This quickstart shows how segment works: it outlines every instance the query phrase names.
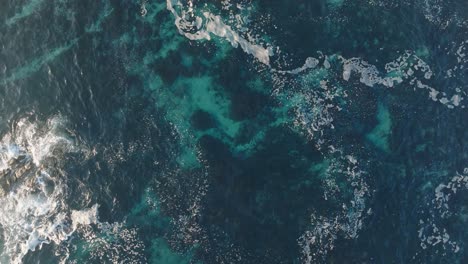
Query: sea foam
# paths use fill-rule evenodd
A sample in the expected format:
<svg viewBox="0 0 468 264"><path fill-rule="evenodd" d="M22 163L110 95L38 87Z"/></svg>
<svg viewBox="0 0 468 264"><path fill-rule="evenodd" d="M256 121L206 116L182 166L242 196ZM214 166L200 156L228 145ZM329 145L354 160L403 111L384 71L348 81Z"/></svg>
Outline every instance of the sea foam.
<svg viewBox="0 0 468 264"><path fill-rule="evenodd" d="M203 16L197 16L194 12L192 1L188 1L187 7L183 5L177 0L167 0L167 8L175 17L175 24L179 31L179 33L191 40L200 40L204 39L209 40L211 39L211 34L227 40L232 46L236 48L240 46L243 51L252 55L265 65L269 65L272 54L272 50L250 42L245 38L241 36L228 25L223 22L220 16L214 15L209 12L203 12Z"/></svg>
<svg viewBox="0 0 468 264"><path fill-rule="evenodd" d="M70 134L66 132L65 121L59 117L53 117L45 122L35 121L33 122L25 118L14 123L10 132L2 136L0 143L0 205L0 225L3 233L4 247L0 255L0 262L21 263L24 256L30 251L41 249L42 245L52 243L59 244L67 239L82 225L89 225L97 222L97 204L87 209L74 211L69 208L65 200L67 196L66 175L61 162L68 153L85 151Z"/></svg>

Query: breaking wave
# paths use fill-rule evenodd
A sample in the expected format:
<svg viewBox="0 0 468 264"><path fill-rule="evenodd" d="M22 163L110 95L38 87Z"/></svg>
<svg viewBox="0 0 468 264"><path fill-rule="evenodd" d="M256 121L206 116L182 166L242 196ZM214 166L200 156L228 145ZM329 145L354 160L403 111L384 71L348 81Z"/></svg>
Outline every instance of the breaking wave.
<svg viewBox="0 0 468 264"><path fill-rule="evenodd" d="M24 256L30 251L38 250L45 244L53 243L58 245L69 238L82 225L89 225L97 222L97 205L79 210L72 210L66 202L67 194L67 175L63 164L68 154L75 153L85 154L87 150L79 144L77 139L66 127L66 121L59 117L53 117L44 122L36 120L32 121L28 118L24 118L14 123L10 132L3 135L0 142L0 205L0 226L4 243L3 250L0 255L0 263L21 263Z"/></svg>

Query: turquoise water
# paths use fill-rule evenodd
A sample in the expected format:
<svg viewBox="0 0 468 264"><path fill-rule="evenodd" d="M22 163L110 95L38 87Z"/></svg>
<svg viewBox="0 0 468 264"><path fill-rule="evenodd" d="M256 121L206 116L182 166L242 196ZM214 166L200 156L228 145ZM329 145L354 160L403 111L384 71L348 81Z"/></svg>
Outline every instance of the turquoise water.
<svg viewBox="0 0 468 264"><path fill-rule="evenodd" d="M468 4L458 0L374 1L322 0L300 1L228 0L224 1L158 0L125 1L4 0L0 13L0 263L415 263L466 263L468 174L466 121L468 22Z"/></svg>

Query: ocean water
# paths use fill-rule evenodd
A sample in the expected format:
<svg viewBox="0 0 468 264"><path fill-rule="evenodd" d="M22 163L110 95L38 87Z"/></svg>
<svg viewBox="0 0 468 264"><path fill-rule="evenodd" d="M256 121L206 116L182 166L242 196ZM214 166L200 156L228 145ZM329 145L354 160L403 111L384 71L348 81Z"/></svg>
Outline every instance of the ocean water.
<svg viewBox="0 0 468 264"><path fill-rule="evenodd" d="M153 263L160 264L207 263L468 263L468 2L460 0L269 0L80 0L0 0L0 263Z"/></svg>

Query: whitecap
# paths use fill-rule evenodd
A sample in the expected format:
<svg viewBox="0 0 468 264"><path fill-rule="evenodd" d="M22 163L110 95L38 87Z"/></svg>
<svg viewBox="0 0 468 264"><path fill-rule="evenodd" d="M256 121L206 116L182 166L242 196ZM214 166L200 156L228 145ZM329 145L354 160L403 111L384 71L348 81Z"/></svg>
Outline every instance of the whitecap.
<svg viewBox="0 0 468 264"><path fill-rule="evenodd" d="M0 254L0 259L13 263L21 263L24 256L30 251L41 249L42 245L52 243L59 244L67 239L82 225L89 225L97 222L97 204L89 209L74 211L70 209L65 201L67 194L66 176L61 161L67 153L87 151L66 132L65 121L59 117L54 117L44 122L36 121L32 122L28 119L21 119L14 123L12 130L0 139L0 224L3 235L3 250Z"/></svg>

